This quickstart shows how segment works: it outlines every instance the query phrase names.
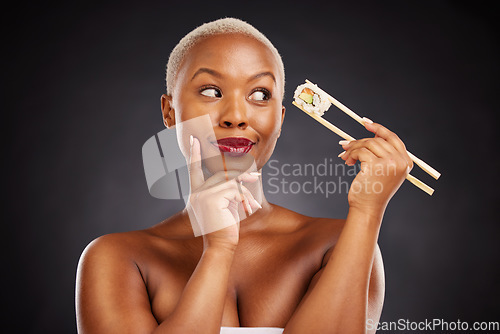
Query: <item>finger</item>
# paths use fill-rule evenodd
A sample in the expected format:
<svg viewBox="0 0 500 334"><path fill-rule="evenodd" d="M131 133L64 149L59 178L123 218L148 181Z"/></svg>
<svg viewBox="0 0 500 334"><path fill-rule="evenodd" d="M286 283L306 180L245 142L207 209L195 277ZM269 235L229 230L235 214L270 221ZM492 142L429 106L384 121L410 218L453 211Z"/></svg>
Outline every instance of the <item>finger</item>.
<svg viewBox="0 0 500 334"><path fill-rule="evenodd" d="M399 155L399 152L389 143L385 139L381 138L367 138L363 139L352 141L347 144L341 146L346 150L351 150L358 149L364 147L371 151L375 155L380 158L383 158L395 154Z"/></svg>
<svg viewBox="0 0 500 334"><path fill-rule="evenodd" d="M247 213L247 215L249 215L253 214L253 211L248 198L245 196L243 196L243 201L242 203L244 208Z"/></svg>
<svg viewBox="0 0 500 334"><path fill-rule="evenodd" d="M364 147L359 147L361 148L353 149L354 150L349 149L342 157L347 165L354 165L358 159L361 163L366 162L371 162L378 158L377 157L373 152Z"/></svg>
<svg viewBox="0 0 500 334"><path fill-rule="evenodd" d="M380 137L384 139L396 148L399 153L403 155L407 163L409 168L412 169L413 165L413 161L409 156L404 143L396 134L380 124L369 121L365 121L364 123L367 130L375 134L376 137Z"/></svg>
<svg viewBox="0 0 500 334"><path fill-rule="evenodd" d="M406 148L404 144L401 140L396 134L385 127L381 124L375 123L364 122L366 129L376 135L376 137L380 137L384 139L392 145L402 154L406 154Z"/></svg>
<svg viewBox="0 0 500 334"><path fill-rule="evenodd" d="M206 189L221 185L231 181L233 180L241 174L241 172L237 171L226 171L222 170L224 171L219 171L213 174L213 175L206 179L203 185L202 189ZM229 178L229 181L228 180L227 178Z"/></svg>
<svg viewBox="0 0 500 334"><path fill-rule="evenodd" d="M191 147L190 151L189 168L188 168L190 183L191 192L193 192L203 185L204 179L202 168L201 155L201 148L199 140L191 135L192 142L190 138Z"/></svg>
<svg viewBox="0 0 500 334"><path fill-rule="evenodd" d="M238 192L242 195L242 199L243 199L241 203L242 203L244 209L247 213L247 215L251 215L253 212L252 208L251 207L248 195L249 193L246 188L242 185L242 181L238 182L240 183L237 183L238 188Z"/></svg>
<svg viewBox="0 0 500 334"><path fill-rule="evenodd" d="M259 177L261 174L257 172L251 172L249 173L244 173L239 175L236 179L237 182L254 182L260 179L259 178Z"/></svg>
<svg viewBox="0 0 500 334"><path fill-rule="evenodd" d="M197 190L199 191L203 190L206 193L211 195L215 195L220 192L226 189L238 189L238 185L239 181L235 178L228 181L224 180L219 180L214 178L215 174L213 176L206 180L202 187Z"/></svg>
<svg viewBox="0 0 500 334"><path fill-rule="evenodd" d="M255 210L262 208L261 204L257 201L251 192L241 183L240 182L240 187L241 191L248 200L249 203L252 209Z"/></svg>
<svg viewBox="0 0 500 334"><path fill-rule="evenodd" d="M217 172L205 180L203 188L206 189L213 187L235 180L238 182L242 180L245 182L254 182L258 180L260 173L255 172L247 173L242 173L241 171L231 170L226 171L221 171Z"/></svg>
<svg viewBox="0 0 500 334"><path fill-rule="evenodd" d="M222 209L223 209L227 207L228 209L231 204L232 203L241 203L246 210L251 214L253 213L253 212L250 205L249 200L245 195L243 190L241 190L235 187L231 187L233 188L228 188L224 189L219 192L223 199L225 204L222 204Z"/></svg>

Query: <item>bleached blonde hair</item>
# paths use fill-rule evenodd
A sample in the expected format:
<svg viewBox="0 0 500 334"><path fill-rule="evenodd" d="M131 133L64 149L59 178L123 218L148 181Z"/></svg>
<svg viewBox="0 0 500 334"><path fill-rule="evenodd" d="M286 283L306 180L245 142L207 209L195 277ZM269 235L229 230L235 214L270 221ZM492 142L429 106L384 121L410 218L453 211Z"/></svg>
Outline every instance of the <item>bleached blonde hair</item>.
<svg viewBox="0 0 500 334"><path fill-rule="evenodd" d="M251 37L264 44L273 53L277 60L282 80L282 91L284 95L285 76L284 69L284 65L281 56L277 50L267 37L247 22L234 18L223 18L211 22L205 23L193 30L181 39L171 52L167 65L166 74L166 79L167 93L171 95L174 88L174 83L182 62L185 57L192 47L202 40L208 37L223 34L230 34L235 33Z"/></svg>

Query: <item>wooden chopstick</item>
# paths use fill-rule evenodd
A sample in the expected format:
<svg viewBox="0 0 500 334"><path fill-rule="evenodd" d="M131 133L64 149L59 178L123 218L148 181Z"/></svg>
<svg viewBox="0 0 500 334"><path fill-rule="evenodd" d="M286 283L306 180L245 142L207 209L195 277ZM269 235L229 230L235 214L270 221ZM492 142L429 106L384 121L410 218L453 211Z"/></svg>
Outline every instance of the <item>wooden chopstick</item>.
<svg viewBox="0 0 500 334"><path fill-rule="evenodd" d="M337 127L320 116L313 113L308 112L299 105L294 101L292 103L307 114L330 130L346 140L350 141L355 140L355 138L341 130ZM434 189L430 187L410 174L406 175L406 179L419 188L428 194L432 196Z"/></svg>
<svg viewBox="0 0 500 334"><path fill-rule="evenodd" d="M351 117L359 123L364 126L364 123L361 117L340 102L320 88L317 85L306 79L305 81L310 84L314 85L316 89L326 95L331 103ZM413 161L423 170L437 180L441 175L438 171L433 168L422 160L418 158L413 154L407 151L408 154Z"/></svg>

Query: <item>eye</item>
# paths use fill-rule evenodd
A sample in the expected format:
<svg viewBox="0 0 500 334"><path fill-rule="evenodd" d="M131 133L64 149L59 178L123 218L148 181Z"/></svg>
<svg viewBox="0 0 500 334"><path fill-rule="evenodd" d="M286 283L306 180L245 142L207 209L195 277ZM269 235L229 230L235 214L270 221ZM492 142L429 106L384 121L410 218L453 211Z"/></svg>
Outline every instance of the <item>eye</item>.
<svg viewBox="0 0 500 334"><path fill-rule="evenodd" d="M205 87L200 90L200 92L201 94L208 97L218 98L222 97L222 94L220 90L216 88L212 87Z"/></svg>
<svg viewBox="0 0 500 334"><path fill-rule="evenodd" d="M255 91L250 95L249 99L257 101L265 101L270 99L271 95L267 90L263 89L260 89Z"/></svg>

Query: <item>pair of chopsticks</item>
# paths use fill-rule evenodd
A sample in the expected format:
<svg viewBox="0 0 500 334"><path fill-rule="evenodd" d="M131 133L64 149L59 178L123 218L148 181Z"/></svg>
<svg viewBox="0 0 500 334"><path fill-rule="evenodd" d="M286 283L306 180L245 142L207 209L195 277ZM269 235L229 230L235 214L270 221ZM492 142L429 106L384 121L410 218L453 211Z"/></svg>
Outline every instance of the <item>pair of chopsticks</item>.
<svg viewBox="0 0 500 334"><path fill-rule="evenodd" d="M320 123L344 139L351 141L356 139L351 136L326 120L320 116L313 113L309 113L294 101L291 103L293 104ZM314 85L317 90L326 95L331 103L351 117L364 126L364 123L361 117L334 98L321 89L316 85L306 79L307 83ZM408 151L407 152L413 162L437 180L441 174L422 160L417 157ZM433 195L434 189L430 187L410 174L407 174L406 179L425 192L430 195Z"/></svg>

